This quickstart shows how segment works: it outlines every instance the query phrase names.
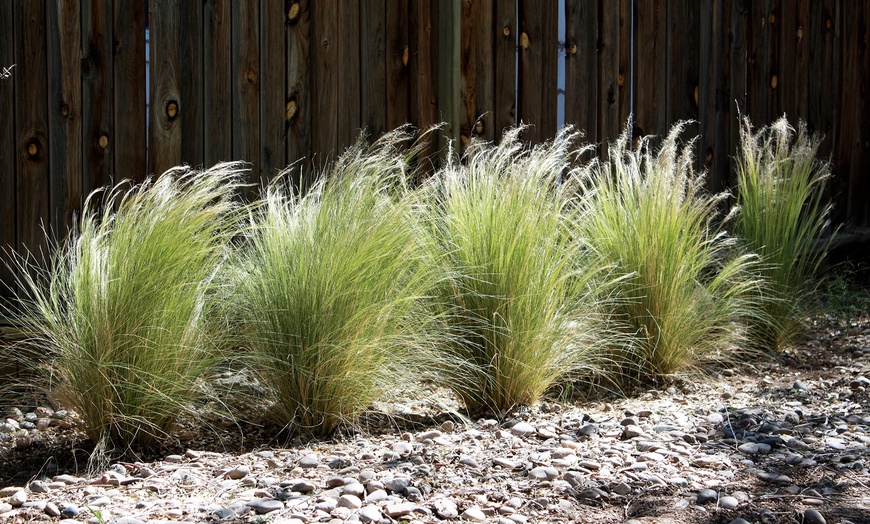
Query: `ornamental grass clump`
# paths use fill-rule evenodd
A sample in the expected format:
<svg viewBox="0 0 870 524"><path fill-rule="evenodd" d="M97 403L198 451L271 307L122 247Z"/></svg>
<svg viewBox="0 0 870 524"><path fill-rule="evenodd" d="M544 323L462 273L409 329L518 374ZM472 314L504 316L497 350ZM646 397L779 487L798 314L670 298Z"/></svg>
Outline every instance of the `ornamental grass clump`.
<svg viewBox="0 0 870 524"><path fill-rule="evenodd" d="M448 327L451 343L444 346L445 359L452 364L441 369L441 380L459 396L470 414L493 413L501 417L513 409L535 403L552 385L596 368L595 345L603 339L594 280L603 272L585 264L583 241L575 234L579 211L574 174L562 172L580 152L573 149L576 136L565 131L552 142L529 149L519 141L520 128L508 131L499 146L474 141L462 163L451 162L436 174L420 192L427 203L430 231L443 252L440 262L449 278L440 288L440 302L452 307Z"/></svg>
<svg viewBox="0 0 870 524"><path fill-rule="evenodd" d="M235 302L244 341L264 386L270 389L279 421L292 433L330 434L340 425L353 422L382 395L408 383L414 372L409 363L431 352L427 349L438 337L437 318L427 307L429 296L439 277L411 200L406 197L405 182L411 174L401 146L409 137L404 129L387 134L369 148L360 141L341 156L304 196L293 196L280 179L265 189L265 201L256 213L246 243L235 264Z"/></svg>
<svg viewBox="0 0 870 524"><path fill-rule="evenodd" d="M17 259L19 306L11 318L28 337L22 344L21 358L41 367L55 402L80 414L86 433L95 443L120 447L150 445L171 435L179 416L190 412L191 402L201 394L201 379L222 357L220 349L225 330L215 311L216 273L227 255L228 240L238 233L239 216L234 197L240 185L241 165L227 163L201 172L179 167L133 188L126 183L92 193L85 202L79 227L54 252L47 267L35 263L33 257Z"/></svg>
<svg viewBox="0 0 870 524"><path fill-rule="evenodd" d="M748 249L758 253L762 260L761 273L766 283L761 296L763 313L751 326L750 334L753 343L766 350L781 350L786 348L800 329L800 318L805 298L812 296L817 284L814 279L827 251L827 244L814 242L822 237L829 225L830 206L824 198L827 182L830 176L830 165L816 158L821 137L810 135L802 122L796 132L783 117L768 127L753 132L749 120L745 118L741 133L741 145L736 166L738 211L734 225L735 232L745 243Z"/></svg>
<svg viewBox="0 0 870 524"><path fill-rule="evenodd" d="M749 272L753 265L752 256L734 256L734 243L716 225L717 205L724 195L712 196L704 191L704 178L694 172L691 144L681 146L678 140L685 124L677 124L671 131L657 152L653 152L649 141L642 139L635 150L631 149L630 135L626 132L609 149L609 159L590 167L587 174L592 192L583 224L585 233L594 247L600 264L612 264L623 278L618 281L618 299L612 312L632 338L614 353L615 363L626 381L651 382L694 366L704 359L721 357L741 339L740 321L752 312L749 293L755 284Z"/></svg>

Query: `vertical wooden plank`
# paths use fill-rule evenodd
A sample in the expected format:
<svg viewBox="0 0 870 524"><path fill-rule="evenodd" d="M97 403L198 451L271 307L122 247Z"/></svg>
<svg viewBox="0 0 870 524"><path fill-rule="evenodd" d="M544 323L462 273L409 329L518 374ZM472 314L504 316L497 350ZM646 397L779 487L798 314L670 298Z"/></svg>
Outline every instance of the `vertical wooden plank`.
<svg viewBox="0 0 870 524"><path fill-rule="evenodd" d="M410 81L410 122L420 129L426 129L438 122L437 103L437 86L435 53L437 48L437 14L435 0L421 0L411 3L409 11L410 27L409 39L410 43L409 53ZM421 153L419 160L425 171L429 170L437 160L435 156L437 144L430 138L428 145Z"/></svg>
<svg viewBox="0 0 870 524"><path fill-rule="evenodd" d="M827 0L811 3L809 30L809 69L811 73L808 91L808 128L826 135L819 148L819 155L824 158L830 156L835 139L835 120L837 108L837 95L839 91L838 72L839 52L839 34L836 30L836 8L837 0Z"/></svg>
<svg viewBox="0 0 870 524"><path fill-rule="evenodd" d="M770 0L760 0L750 2L750 25L747 32L748 58L747 81L747 105L745 109L745 113L755 125L763 125L771 121L770 106L770 87L771 83L769 54L770 50L770 25L768 20L770 12Z"/></svg>
<svg viewBox="0 0 870 524"><path fill-rule="evenodd" d="M260 112L260 182L265 183L272 179L278 172L286 167L285 123L286 79L286 68L285 15L283 2L272 2L261 3L260 34L260 62L259 66L261 83Z"/></svg>
<svg viewBox="0 0 870 524"><path fill-rule="evenodd" d="M444 124L439 135L439 159L443 163L448 153L456 154L460 146L455 142L459 139L460 125L461 89L460 82L461 61L460 56L461 11L459 0L439 0L437 12L437 54L436 71L437 87L436 98L438 102L438 117ZM454 148L449 147L452 143Z"/></svg>
<svg viewBox="0 0 870 524"><path fill-rule="evenodd" d="M179 54L178 59L182 76L179 82L181 101L181 162L193 166L201 166L204 161L204 143L203 70L203 3L181 0L180 7L181 24L177 38Z"/></svg>
<svg viewBox="0 0 870 524"><path fill-rule="evenodd" d="M868 174L864 170L868 165L866 155L870 148L867 143L870 137L861 135L868 128L862 121L870 116L867 105L867 79L868 29L867 12L868 6L862 2L845 2L842 11L843 59L840 71L841 87L839 101L837 141L835 145L834 160L842 193L837 200L845 214L844 218L858 224L867 223L868 195Z"/></svg>
<svg viewBox="0 0 870 524"><path fill-rule="evenodd" d="M333 72L336 67L336 49L335 34L339 29L338 24L339 16L334 2L314 0L310 5L311 13L312 51L310 64L312 85L311 100L312 117L311 128L312 160L319 167L318 172L335 153L337 141L337 121L333 119L337 116L337 81L333 77Z"/></svg>
<svg viewBox="0 0 870 524"><path fill-rule="evenodd" d="M15 83L15 119L17 130L17 175L15 191L17 214L17 239L20 246L33 252L38 252L46 246L46 240L41 227L50 225L49 202L50 181L49 176L48 112L46 105L48 94L46 15L44 1L26 1L14 3L15 46L15 66L12 77Z"/></svg>
<svg viewBox="0 0 870 524"><path fill-rule="evenodd" d="M523 132L523 139L537 144L555 135L556 125L558 58L558 2L539 2L522 0L519 4L520 8L519 67L518 119L522 122L531 126Z"/></svg>
<svg viewBox="0 0 870 524"><path fill-rule="evenodd" d="M362 108L362 123L364 128L370 136L375 137L382 135L387 129L387 103L386 96L387 74L387 39L386 35L387 23L386 11L387 7L386 0L362 0L360 4L362 31L360 32L361 76L362 94L361 98Z"/></svg>
<svg viewBox="0 0 870 524"><path fill-rule="evenodd" d="M17 82L15 78L20 71L15 64L16 57L15 46L18 39L12 2L0 2L0 75L0 115L5 115L0 121L0 261L6 260L5 250L17 248L16 201L15 186L16 182L17 156L20 147L16 133L16 115L14 89ZM12 276L5 263L0 263L0 296L8 295L9 291L4 284L12 286Z"/></svg>
<svg viewBox="0 0 870 524"><path fill-rule="evenodd" d="M695 0L669 0L669 27L668 72L671 94L668 99L667 113L669 122L674 123L683 120L698 120L699 64L700 57L699 40L699 2Z"/></svg>
<svg viewBox="0 0 870 524"><path fill-rule="evenodd" d="M725 0L702 0L701 5L700 29L701 55L701 73L699 91L699 109L701 133L700 145L701 163L708 172L707 185L712 192L717 193L724 189L729 173L729 154L728 127L727 122L729 113L728 94L728 71L730 46L728 40L731 10L725 8Z"/></svg>
<svg viewBox="0 0 870 524"><path fill-rule="evenodd" d="M619 136L621 128L619 99L620 53L620 3L604 0L598 0L599 35L598 44L599 53L598 70L598 140L602 146L607 147L607 142L613 141Z"/></svg>
<svg viewBox="0 0 870 524"><path fill-rule="evenodd" d="M222 161L233 160L232 147L232 80L230 51L232 47L231 30L232 24L230 6L231 0L206 0L203 9L204 18L203 59L203 81L204 163L209 166Z"/></svg>
<svg viewBox="0 0 870 524"><path fill-rule="evenodd" d="M338 23L337 56L336 68L334 78L339 81L337 107L342 118L338 120L338 141L335 152L339 153L352 144L358 139L362 126L361 95L362 91L360 63L360 54L361 32L359 6L353 2L337 1L340 8Z"/></svg>
<svg viewBox="0 0 870 524"><path fill-rule="evenodd" d="M260 149L259 117L260 97L259 30L259 2L255 0L240 0L232 2L232 131L232 151L234 159L251 162L250 182L256 183L261 180L259 155Z"/></svg>
<svg viewBox="0 0 870 524"><path fill-rule="evenodd" d="M81 81L81 27L79 23L81 8L79 0L62 0L47 6L49 94L49 162L51 166L51 229L61 239L73 222L73 215L82 205L82 104Z"/></svg>
<svg viewBox="0 0 870 524"><path fill-rule="evenodd" d="M146 8L144 0L129 0L114 3L113 22L115 39L114 54L114 103L115 140L114 171L117 177L131 179L140 183L147 174L146 141L147 125L146 121L145 46L145 22Z"/></svg>
<svg viewBox="0 0 870 524"><path fill-rule="evenodd" d="M82 116L83 166L83 190L85 194L96 188L112 183L114 175L114 157L115 151L114 116L113 63L112 5L110 0L95 0L90 2L83 2L81 15L82 27L82 96L84 112Z"/></svg>
<svg viewBox="0 0 870 524"><path fill-rule="evenodd" d="M634 46L635 75L634 79L635 101L635 117L634 124L641 135L655 135L659 137L667 134L669 122L666 109L669 89L667 82L667 68L661 65L667 63L667 5L665 0L635 1L636 36Z"/></svg>
<svg viewBox="0 0 870 524"><path fill-rule="evenodd" d="M852 180L855 184L852 189L852 200L854 207L852 218L856 226L865 227L870 225L870 171L870 86L870 44L870 7L865 1L864 8L863 27L864 31L862 52L864 64L860 66L861 79L860 81L861 89L859 93L860 114L858 118L859 124L859 147L853 151L853 160L857 158L858 166L852 172L857 176Z"/></svg>
<svg viewBox="0 0 870 524"><path fill-rule="evenodd" d="M318 157L316 163L322 165L329 159L339 154L356 139L359 132L361 118L360 103L359 30L358 4L329 0L311 4L313 41L317 43L316 58L312 57L313 108L312 123L312 149Z"/></svg>
<svg viewBox="0 0 870 524"><path fill-rule="evenodd" d="M617 100L619 115L619 130L622 131L633 111L632 88L631 84L633 76L632 45L633 34L632 15L633 0L619 0L619 48L618 52L619 68L617 96Z"/></svg>
<svg viewBox="0 0 870 524"><path fill-rule="evenodd" d="M597 127L598 52L597 48L598 38L598 3L579 0L567 0L566 5L566 49L565 82L566 95L565 100L565 123L573 125L586 134L586 140L592 143L598 142Z"/></svg>
<svg viewBox="0 0 870 524"><path fill-rule="evenodd" d="M782 0L769 0L770 6L768 11L767 24L769 33L768 38L768 52L767 91L770 121L772 121L782 116L785 111L784 103L785 99L784 92L794 88L794 86L782 87L783 78L781 46L782 42ZM787 0L788 3L796 0Z"/></svg>
<svg viewBox="0 0 870 524"><path fill-rule="evenodd" d="M312 102L311 55L309 51L311 24L311 13L308 0L290 2L287 13L289 32L287 40L287 87L288 95L285 110L285 116L287 132L287 147L286 160L289 165L311 156L311 134ZM300 179L301 189L309 187L313 171L309 169L302 174L310 176L306 179Z"/></svg>
<svg viewBox="0 0 870 524"><path fill-rule="evenodd" d="M728 102L731 115L728 121L728 129L731 154L737 154L740 142L739 138L741 126L741 120L747 109L747 42L746 35L751 22L749 0L731 1L731 18L732 36L731 41L729 75L730 84L729 91L730 97Z"/></svg>
<svg viewBox="0 0 870 524"><path fill-rule="evenodd" d="M387 55L386 102L386 129L394 129L403 124L410 121L410 80L408 63L410 58L408 2L392 0L386 10L386 51Z"/></svg>
<svg viewBox="0 0 870 524"><path fill-rule="evenodd" d="M809 6L807 0L784 1L780 7L780 21L779 25L780 47L780 56L778 86L777 88L780 110L786 114L791 122L795 123L800 119L805 121L807 117L808 82L807 71L808 37L805 37Z"/></svg>
<svg viewBox="0 0 870 524"><path fill-rule="evenodd" d="M149 156L149 172L155 175L159 175L182 162L182 123L181 114L185 111L181 83L187 80L182 75L181 63L179 59L181 46L181 13L179 0L150 0L149 6L151 73Z"/></svg>
<svg viewBox="0 0 870 524"><path fill-rule="evenodd" d="M464 149L474 136L490 141L496 136L493 124L494 96L494 48L495 42L494 25L494 5L492 0L471 0L463 3L461 22L461 79L462 107L460 125L460 143Z"/></svg>
<svg viewBox="0 0 870 524"><path fill-rule="evenodd" d="M516 92L517 72L516 68L518 35L516 5L515 0L494 0L496 13L494 61L495 65L494 80L495 84L493 121L495 138L500 139L505 128L512 127L517 123L517 109Z"/></svg>

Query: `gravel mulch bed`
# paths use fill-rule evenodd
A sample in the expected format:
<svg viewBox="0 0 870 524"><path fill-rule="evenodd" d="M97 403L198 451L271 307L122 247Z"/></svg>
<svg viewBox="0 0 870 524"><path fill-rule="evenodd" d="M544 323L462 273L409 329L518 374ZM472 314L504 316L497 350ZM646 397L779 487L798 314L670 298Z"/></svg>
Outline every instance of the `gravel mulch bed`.
<svg viewBox="0 0 870 524"><path fill-rule="evenodd" d="M784 357L785 363L747 362L696 382L683 382L630 397L568 403L544 402L505 421L488 420L464 421L430 401L390 404L390 418L371 418L364 428L329 441L297 440L286 446L268 445L268 428L244 427L246 440L187 428L174 449L106 465L94 474L86 473L88 443L82 439L73 414L53 411L41 401L21 397L0 421L0 522L71 520L86 522L268 522L278 524L361 522L397 523L482 522L517 524L544 522L665 523L870 523L870 408L870 316L848 321L819 321L809 339Z"/></svg>

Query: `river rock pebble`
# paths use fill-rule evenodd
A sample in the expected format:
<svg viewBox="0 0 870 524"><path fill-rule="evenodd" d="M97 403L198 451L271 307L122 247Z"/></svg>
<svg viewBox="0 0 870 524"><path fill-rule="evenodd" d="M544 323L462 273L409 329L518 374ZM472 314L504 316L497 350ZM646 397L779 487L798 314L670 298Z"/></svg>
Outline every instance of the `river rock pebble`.
<svg viewBox="0 0 870 524"><path fill-rule="evenodd" d="M826 520L820 512L814 509L806 509L803 514L803 520L804 524L826 524Z"/></svg>

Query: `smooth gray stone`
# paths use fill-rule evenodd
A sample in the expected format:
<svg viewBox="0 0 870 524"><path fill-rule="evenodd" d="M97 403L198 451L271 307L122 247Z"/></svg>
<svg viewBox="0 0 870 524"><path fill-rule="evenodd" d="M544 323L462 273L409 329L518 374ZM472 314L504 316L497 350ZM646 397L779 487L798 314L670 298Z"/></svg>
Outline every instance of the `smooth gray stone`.
<svg viewBox="0 0 870 524"><path fill-rule="evenodd" d="M826 520L820 512L814 509L805 509L803 516L803 520L804 524L826 524Z"/></svg>
<svg viewBox="0 0 870 524"><path fill-rule="evenodd" d="M704 489L697 494L696 503L700 505L716 502L718 499L718 494L715 490L709 489Z"/></svg>

